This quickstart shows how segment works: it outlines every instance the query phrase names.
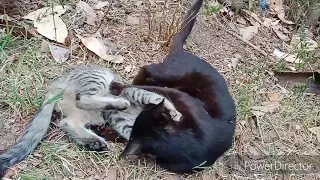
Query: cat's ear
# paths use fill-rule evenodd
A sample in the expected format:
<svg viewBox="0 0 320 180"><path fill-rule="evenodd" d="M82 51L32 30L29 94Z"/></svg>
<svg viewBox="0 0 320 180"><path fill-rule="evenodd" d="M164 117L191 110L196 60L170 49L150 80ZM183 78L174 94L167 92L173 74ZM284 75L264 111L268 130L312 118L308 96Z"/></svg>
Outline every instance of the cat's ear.
<svg viewBox="0 0 320 180"><path fill-rule="evenodd" d="M138 155L142 153L142 143L140 141L134 140L133 141L129 141L126 147L122 153L121 153L120 157L124 157L134 155Z"/></svg>

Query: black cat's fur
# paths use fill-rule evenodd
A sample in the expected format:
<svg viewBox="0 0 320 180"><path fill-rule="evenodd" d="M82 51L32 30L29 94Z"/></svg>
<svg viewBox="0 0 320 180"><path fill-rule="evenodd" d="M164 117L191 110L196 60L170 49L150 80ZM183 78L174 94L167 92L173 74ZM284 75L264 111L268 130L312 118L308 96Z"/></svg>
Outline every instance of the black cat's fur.
<svg viewBox="0 0 320 180"><path fill-rule="evenodd" d="M203 167L212 165L219 157L231 147L236 123L236 108L233 99L230 94L226 83L223 77L209 64L200 58L188 52L183 50L183 44L190 33L195 22L195 17L202 5L203 0L198 0L188 13L182 26L182 30L174 37L171 51L165 58L163 63L147 65L142 68L130 86L142 88L146 90L157 92L171 99L177 110L182 113L183 117L181 122L174 122L163 107L161 103L158 105L151 105L145 108L139 115L135 122L130 139L126 147L121 156L138 155L142 153L151 154L155 156L158 164L172 172L181 173L187 173L202 170L199 166ZM110 90L117 94L120 92L124 85L113 84Z"/></svg>

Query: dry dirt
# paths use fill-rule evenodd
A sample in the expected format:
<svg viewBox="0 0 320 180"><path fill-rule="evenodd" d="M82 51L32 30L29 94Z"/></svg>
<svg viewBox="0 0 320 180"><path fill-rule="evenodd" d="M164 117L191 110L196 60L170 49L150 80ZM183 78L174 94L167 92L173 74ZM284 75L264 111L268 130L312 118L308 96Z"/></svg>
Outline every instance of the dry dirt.
<svg viewBox="0 0 320 180"><path fill-rule="evenodd" d="M227 33L235 23L235 17L229 18L209 16L204 13L201 13L190 37L187 41L185 48L205 59L226 78L231 92L237 104L238 114L237 128L233 147L213 166L197 174L180 176L172 174L157 167L152 160L142 157L138 160L118 160L118 156L124 145L114 143L109 156L82 151L76 148L53 123L52 127L42 145L25 161L12 168L7 175L8 178L23 179L142 179L256 179L319 179L320 175L316 173L290 175L286 173L278 174L264 172L259 175L249 172L241 166L234 167L247 158L258 158L263 155L268 157L272 154L276 154L276 158L287 156L294 159L292 161L308 163L318 166L313 160L320 161L320 147L318 138L308 129L320 126L320 99L318 95L308 94L278 85L276 80L271 72L277 69L277 62L271 59L266 59L248 45L231 34ZM93 32L96 28L84 24L83 15L75 13L75 5L77 1L69 2L72 8L62 17L70 31L70 48L73 52L70 59L62 65L55 64L47 51L40 52L41 57L36 67L44 79L44 85L55 76L72 65L95 64L110 67L128 81L132 80L141 66L160 61L168 51L165 41L171 37L159 35L159 23L165 24L174 18L173 13L177 4L181 12L191 5L188 1L169 1L167 9L163 8L164 1L149 1L152 11L158 12L159 21L153 20L153 29L150 34L148 30L149 24L148 17L149 3L138 4L143 1L133 1L121 0L114 3L103 23L100 31L104 40L113 43L117 52L125 57L125 63L118 65L111 64L87 52L74 35L74 30L85 32ZM19 105L18 112L5 103L0 102L0 151L6 149L17 140L26 124L31 118L36 109L35 106L24 107ZM263 29L250 41L269 54L273 52L274 48L280 48L284 45L278 38L267 29ZM280 109L260 117L255 117L251 110L253 106L261 106L268 102L269 93L276 93L279 97ZM36 53L43 44L41 40L35 39L22 45L29 44L31 51ZM137 26L127 22L127 15L139 17L140 22ZM235 69L229 66L233 57L240 57L240 61ZM7 98L9 93L5 87L0 94L2 98ZM7 52L21 57L24 52L11 50ZM310 67L320 67L318 62L302 70L310 70ZM237 157L234 161L228 161L226 157ZM27 10L34 10L33 6L29 8L26 4ZM16 72L9 72L5 75L13 74ZM88 1L90 5L96 1ZM293 66L285 63L285 67ZM301 160L308 156L309 160ZM99 17L103 17L102 10ZM49 63L50 67L44 66Z"/></svg>

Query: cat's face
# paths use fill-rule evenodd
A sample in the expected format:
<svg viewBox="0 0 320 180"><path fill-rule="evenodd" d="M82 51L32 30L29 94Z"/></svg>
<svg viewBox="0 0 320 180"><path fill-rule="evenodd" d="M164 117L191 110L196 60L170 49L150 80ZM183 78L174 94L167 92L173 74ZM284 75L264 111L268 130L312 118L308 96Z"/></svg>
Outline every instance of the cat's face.
<svg viewBox="0 0 320 180"><path fill-rule="evenodd" d="M125 149L121 155L123 157L133 155L138 155L142 153L148 146L149 142L156 138L160 131L166 130L170 125L170 128L173 122L168 110L164 106L164 101L163 101L157 105L147 105L144 109L139 115L136 119L132 131L129 141Z"/></svg>

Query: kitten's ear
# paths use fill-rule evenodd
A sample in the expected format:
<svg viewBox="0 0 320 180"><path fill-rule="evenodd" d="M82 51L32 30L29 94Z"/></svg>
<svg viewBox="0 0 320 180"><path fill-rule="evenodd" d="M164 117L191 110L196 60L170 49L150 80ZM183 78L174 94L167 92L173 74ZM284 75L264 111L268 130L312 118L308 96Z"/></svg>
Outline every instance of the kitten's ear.
<svg viewBox="0 0 320 180"><path fill-rule="evenodd" d="M134 141L129 141L126 147L122 153L121 153L120 157L124 157L134 155L138 155L142 153L142 143L140 141L136 141L132 140Z"/></svg>

